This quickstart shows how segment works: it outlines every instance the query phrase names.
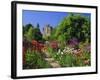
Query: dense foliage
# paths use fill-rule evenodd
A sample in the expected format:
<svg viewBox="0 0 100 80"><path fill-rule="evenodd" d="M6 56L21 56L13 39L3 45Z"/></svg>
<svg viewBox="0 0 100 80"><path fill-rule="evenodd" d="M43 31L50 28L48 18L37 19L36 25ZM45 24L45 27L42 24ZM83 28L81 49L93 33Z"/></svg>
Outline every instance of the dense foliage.
<svg viewBox="0 0 100 80"><path fill-rule="evenodd" d="M26 57L25 55L26 61L27 62L23 65L23 69L32 69L35 68L33 69L40 68L48 68L52 67L48 64L50 63L45 62L45 61L41 55L40 53L28 50L26 52Z"/></svg>
<svg viewBox="0 0 100 80"><path fill-rule="evenodd" d="M42 36L42 32L41 34L39 27L39 25L38 23L36 27L32 26L34 25L28 24L25 26L23 26L23 36L25 37L30 41L32 41L34 39L38 41L41 40L39 41L43 40Z"/></svg>
<svg viewBox="0 0 100 80"><path fill-rule="evenodd" d="M54 35L55 33L54 38L54 39L58 39L60 41L67 41L73 38L77 38L80 42L83 41L83 42L87 40L90 42L90 18L88 17L83 16L79 14L70 14L70 15L66 17L60 22L56 28Z"/></svg>

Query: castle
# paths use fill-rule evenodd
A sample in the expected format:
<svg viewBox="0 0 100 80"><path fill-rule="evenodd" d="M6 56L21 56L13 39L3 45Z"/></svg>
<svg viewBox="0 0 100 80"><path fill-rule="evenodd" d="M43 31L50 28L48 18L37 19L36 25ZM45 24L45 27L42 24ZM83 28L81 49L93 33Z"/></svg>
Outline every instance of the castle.
<svg viewBox="0 0 100 80"><path fill-rule="evenodd" d="M53 29L52 26L50 26L49 24L47 25L43 28L43 37L47 37L51 36L51 33Z"/></svg>

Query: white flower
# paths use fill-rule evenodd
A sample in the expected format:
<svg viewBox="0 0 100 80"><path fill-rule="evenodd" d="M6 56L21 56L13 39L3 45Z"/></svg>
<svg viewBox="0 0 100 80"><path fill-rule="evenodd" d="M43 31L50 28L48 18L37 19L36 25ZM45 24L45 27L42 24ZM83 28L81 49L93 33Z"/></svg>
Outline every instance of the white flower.
<svg viewBox="0 0 100 80"><path fill-rule="evenodd" d="M58 54L62 53L61 52L60 48L57 53Z"/></svg>
<svg viewBox="0 0 100 80"><path fill-rule="evenodd" d="M59 49L58 52L59 53L62 51Z"/></svg>
<svg viewBox="0 0 100 80"><path fill-rule="evenodd" d="M67 50L70 50L69 46L68 48L67 46Z"/></svg>
<svg viewBox="0 0 100 80"><path fill-rule="evenodd" d="M66 52L68 50L64 49L63 52Z"/></svg>
<svg viewBox="0 0 100 80"><path fill-rule="evenodd" d="M67 54L67 53L71 53L72 55L74 48L66 47L65 47L63 51L63 52Z"/></svg>
<svg viewBox="0 0 100 80"><path fill-rule="evenodd" d="M61 52L62 55L65 53Z"/></svg>

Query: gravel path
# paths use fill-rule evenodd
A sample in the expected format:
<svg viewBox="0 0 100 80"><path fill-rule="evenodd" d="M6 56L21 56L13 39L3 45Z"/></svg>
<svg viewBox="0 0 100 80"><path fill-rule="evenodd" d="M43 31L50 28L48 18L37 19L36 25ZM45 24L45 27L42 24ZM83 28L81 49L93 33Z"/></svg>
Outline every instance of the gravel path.
<svg viewBox="0 0 100 80"><path fill-rule="evenodd" d="M45 53L45 59L44 57L45 61L47 61L53 68L57 68L61 67L59 63L57 62L59 61L55 61L54 58L51 57L49 53L45 52L44 55Z"/></svg>

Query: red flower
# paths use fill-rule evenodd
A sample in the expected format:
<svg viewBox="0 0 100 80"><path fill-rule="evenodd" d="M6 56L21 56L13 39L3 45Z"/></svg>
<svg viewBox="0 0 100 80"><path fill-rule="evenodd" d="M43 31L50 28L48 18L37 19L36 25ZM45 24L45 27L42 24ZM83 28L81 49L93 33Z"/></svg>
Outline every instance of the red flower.
<svg viewBox="0 0 100 80"><path fill-rule="evenodd" d="M58 47L58 42L56 41L52 41L50 44L53 49L57 49Z"/></svg>

